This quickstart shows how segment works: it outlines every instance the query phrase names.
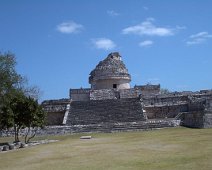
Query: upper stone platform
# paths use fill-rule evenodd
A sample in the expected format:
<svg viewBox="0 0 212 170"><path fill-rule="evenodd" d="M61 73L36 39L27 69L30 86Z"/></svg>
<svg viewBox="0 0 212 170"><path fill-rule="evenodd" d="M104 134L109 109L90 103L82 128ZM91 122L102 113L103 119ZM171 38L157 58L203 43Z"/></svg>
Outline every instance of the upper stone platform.
<svg viewBox="0 0 212 170"><path fill-rule="evenodd" d="M121 57L119 53L117 52L113 52L108 55L107 58L102 61L99 62L99 63L93 71L91 71L89 79L89 83L91 84L91 88L94 89L126 89L130 88L129 82L131 81L131 77L124 63L123 62Z"/></svg>

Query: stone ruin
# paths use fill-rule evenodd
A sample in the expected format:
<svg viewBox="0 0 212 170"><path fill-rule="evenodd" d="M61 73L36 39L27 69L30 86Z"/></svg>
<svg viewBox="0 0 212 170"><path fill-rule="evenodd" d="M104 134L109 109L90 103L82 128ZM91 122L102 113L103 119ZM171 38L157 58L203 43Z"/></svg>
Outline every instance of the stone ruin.
<svg viewBox="0 0 212 170"><path fill-rule="evenodd" d="M141 130L156 128L170 127L182 125L184 126L200 128L207 128L212 127L212 90L204 90L197 92L174 92L166 94L160 94L160 85L145 85L130 87L131 76L122 60L122 58L118 52L115 52L108 55L104 60L99 62L95 69L91 71L89 79L91 86L90 88L71 89L69 90L70 98L66 99L52 100L47 100L42 102L42 106L47 113L48 134L83 132L109 132L118 131Z"/></svg>

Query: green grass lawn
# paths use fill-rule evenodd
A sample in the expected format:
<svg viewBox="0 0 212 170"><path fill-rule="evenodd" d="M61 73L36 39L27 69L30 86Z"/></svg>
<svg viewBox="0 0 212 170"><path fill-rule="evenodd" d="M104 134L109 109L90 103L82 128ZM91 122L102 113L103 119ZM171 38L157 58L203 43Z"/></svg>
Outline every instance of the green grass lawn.
<svg viewBox="0 0 212 170"><path fill-rule="evenodd" d="M171 128L169 129L164 129L151 131L137 132L104 133L88 134L94 137L90 140L80 140L79 138L82 134L64 136L46 137L44 138L53 139L57 139L61 140L58 142L36 146L24 149L7 152L0 152L0 170L73 170L78 169L89 170L102 170L106 169L119 170L127 170L132 169L147 170L212 170L212 129L200 129L178 128ZM1 143L12 138L0 138Z"/></svg>

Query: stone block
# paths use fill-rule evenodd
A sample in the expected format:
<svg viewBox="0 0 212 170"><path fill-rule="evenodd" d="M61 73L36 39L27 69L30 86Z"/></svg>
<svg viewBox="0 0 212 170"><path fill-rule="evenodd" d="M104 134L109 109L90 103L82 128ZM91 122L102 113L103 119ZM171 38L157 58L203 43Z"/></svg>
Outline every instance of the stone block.
<svg viewBox="0 0 212 170"><path fill-rule="evenodd" d="M4 145L2 151L9 151L9 146L8 145Z"/></svg>
<svg viewBox="0 0 212 170"><path fill-rule="evenodd" d="M91 139L93 137L89 136L81 136L80 139Z"/></svg>
<svg viewBox="0 0 212 170"><path fill-rule="evenodd" d="M9 150L14 150L15 149L15 145L13 144L9 144Z"/></svg>
<svg viewBox="0 0 212 170"><path fill-rule="evenodd" d="M24 143L21 143L20 146L20 148L24 148L28 146Z"/></svg>

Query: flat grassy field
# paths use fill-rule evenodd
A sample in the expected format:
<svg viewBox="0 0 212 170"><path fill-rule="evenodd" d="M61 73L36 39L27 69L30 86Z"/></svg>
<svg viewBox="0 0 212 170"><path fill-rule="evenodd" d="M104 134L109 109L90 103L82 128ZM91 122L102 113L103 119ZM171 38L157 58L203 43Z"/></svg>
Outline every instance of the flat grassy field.
<svg viewBox="0 0 212 170"><path fill-rule="evenodd" d="M58 142L36 146L24 149L7 152L0 152L0 170L81 170L102 170L106 169L113 170L164 170L212 170L212 129L200 129L178 128L171 128L165 129L151 131L137 132L104 133L89 134L94 138L87 140L81 140L78 138L84 134L69 135L65 136L44 137L48 139L57 139L61 140ZM0 143L12 139L10 138L0 138Z"/></svg>

